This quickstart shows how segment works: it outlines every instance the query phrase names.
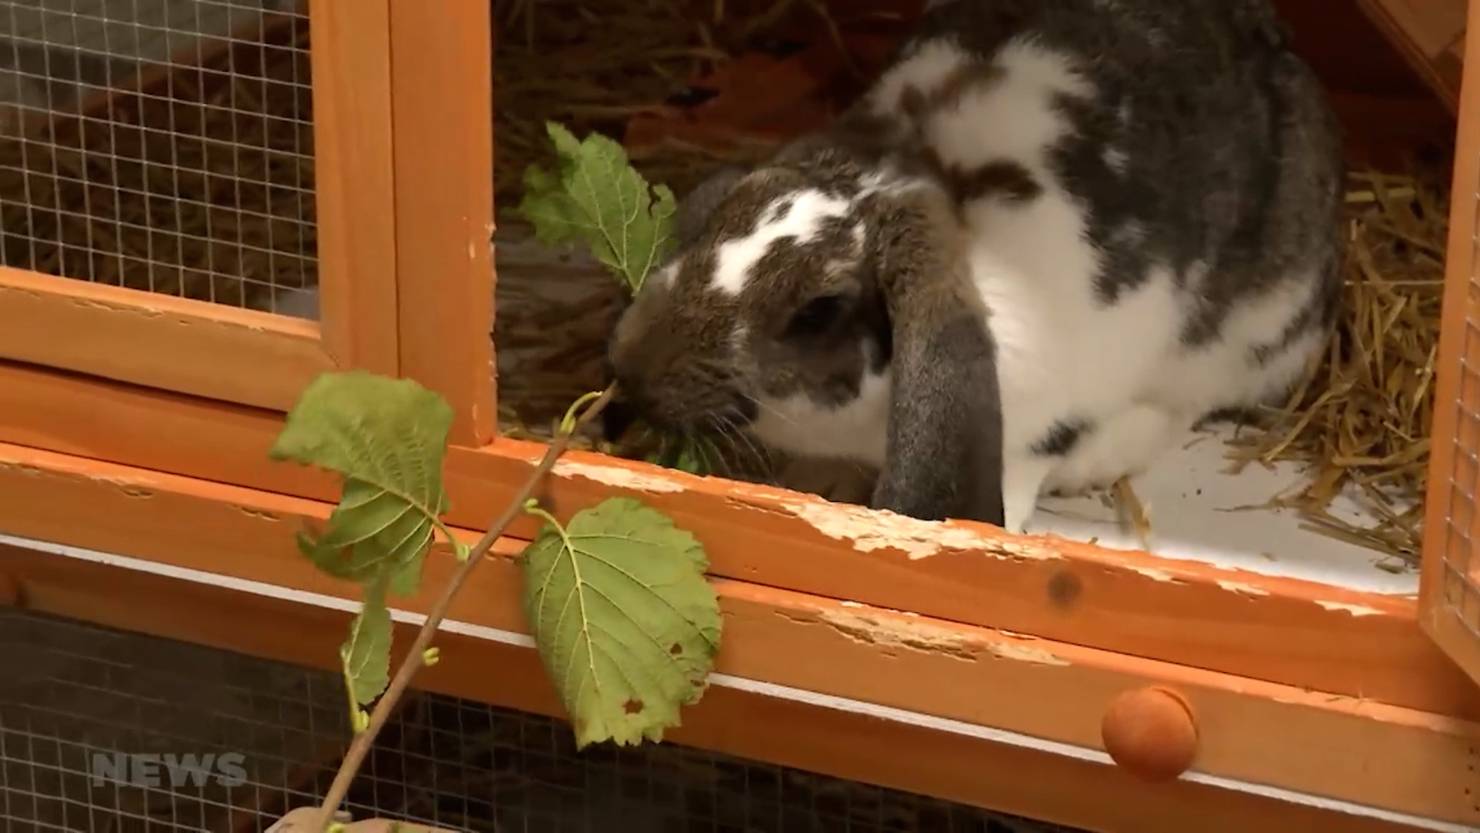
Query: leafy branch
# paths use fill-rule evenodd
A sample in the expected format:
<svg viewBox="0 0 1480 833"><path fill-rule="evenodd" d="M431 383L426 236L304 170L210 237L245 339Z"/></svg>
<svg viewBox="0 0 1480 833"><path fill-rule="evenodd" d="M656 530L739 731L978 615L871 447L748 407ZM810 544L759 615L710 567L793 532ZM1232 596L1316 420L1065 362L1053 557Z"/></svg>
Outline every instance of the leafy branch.
<svg viewBox="0 0 1480 833"><path fill-rule="evenodd" d="M568 445L575 431L600 412L613 395L609 388L568 424L553 442L510 504L499 515L472 549L461 548L454 539L447 539L459 552L462 562L440 594L393 677L386 684L381 662L388 664L391 626L380 591L384 588L383 576L369 577L365 606L352 625L350 639L340 651L345 660L346 681L356 703L355 736L322 805L316 829L327 829L335 810L342 802L356 773L415 673L437 659L428 649L454 598L476 566L520 513ZM343 439L341 434L305 423L306 416L328 414L351 419L358 425L353 434L379 438L388 423L372 423L344 406L359 400L362 393L399 394L402 401L434 396L408 381L393 381L361 372L322 375L309 389L288 419L288 425L273 452L274 457L338 468L330 463L333 454L323 454L327 444L294 442L304 434L323 440ZM363 500L355 478L346 472L345 496L330 523L331 530L316 541L301 539L302 548L321 565L326 539L333 535L335 516L342 520ZM378 696L379 700L367 717L357 706ZM371 550L378 539L372 535L359 539L362 550ZM441 428L442 442L436 449L439 459L445 447L446 425ZM397 413L426 415L427 407ZM351 663L350 658L365 658L365 663ZM352 465L339 470L360 470ZM369 674L362 673L367 666L373 666ZM440 474L440 458L436 470Z"/></svg>
<svg viewBox="0 0 1480 833"><path fill-rule="evenodd" d="M651 185L631 165L621 144L596 132L579 140L564 126L552 122L545 125L558 161L553 171L532 163L524 172L524 196L516 212L532 225L538 240L554 247L581 243L604 265L631 296L637 293L655 268L671 254L675 243L674 220L677 210L675 196L665 185ZM702 436L658 433L658 448L646 456L645 461L695 474L711 473L722 456L713 443Z"/></svg>
<svg viewBox="0 0 1480 833"><path fill-rule="evenodd" d="M289 416L270 456L335 471L344 477L341 497L320 534L299 534L301 552L327 574L362 585L363 603L339 652L354 738L316 816L315 830L333 830L332 820L361 765L416 673L440 660L432 641L459 590L510 524L525 512L545 522L520 559L525 581L523 603L541 658L573 720L578 746L607 741L624 744L661 739L664 730L679 724L679 709L701 698L722 632L717 597L705 578L708 562L700 543L665 516L633 499L614 498L575 513L564 526L532 498L574 436L612 401L615 387L584 396L571 405L550 445L514 498L472 548L459 541L442 519L450 507L442 473L453 412L442 398L412 382L357 372L323 374L309 385ZM551 241L584 240L634 293L671 243L672 194L662 187L651 189L628 165L619 145L596 137L580 142L555 125L550 132L567 164L560 176L530 174L545 190L528 203ZM389 673L393 626L387 597L417 592L427 551L439 540L452 549L459 563L393 674Z"/></svg>

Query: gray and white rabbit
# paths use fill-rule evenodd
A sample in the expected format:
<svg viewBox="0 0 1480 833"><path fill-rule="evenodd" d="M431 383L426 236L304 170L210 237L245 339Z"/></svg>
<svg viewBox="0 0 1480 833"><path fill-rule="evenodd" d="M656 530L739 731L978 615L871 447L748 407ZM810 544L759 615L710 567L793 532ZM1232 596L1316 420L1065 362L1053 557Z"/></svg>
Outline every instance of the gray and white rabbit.
<svg viewBox="0 0 1480 833"><path fill-rule="evenodd" d="M720 172L684 200L679 246L625 312L609 347L613 371L635 410L655 423L681 428L746 428L767 444L795 453L860 461L880 468L871 505L914 517L979 519L1021 532L1042 491L1081 492L1141 471L1189 428L1214 413L1254 407L1286 395L1323 343L1339 302L1342 163L1339 129L1316 77L1294 53L1268 0L949 0L932 4L889 68L854 106L826 130L794 141L754 170Z"/></svg>

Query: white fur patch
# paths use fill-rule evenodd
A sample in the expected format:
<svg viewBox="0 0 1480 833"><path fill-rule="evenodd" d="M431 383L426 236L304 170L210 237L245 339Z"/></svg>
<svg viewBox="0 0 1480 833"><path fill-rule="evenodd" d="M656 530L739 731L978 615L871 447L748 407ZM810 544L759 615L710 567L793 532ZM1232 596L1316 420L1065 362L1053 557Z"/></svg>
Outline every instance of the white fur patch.
<svg viewBox="0 0 1480 833"><path fill-rule="evenodd" d="M961 49L954 44L943 40L934 40L925 43L912 54L888 70L879 80L868 96L870 105L878 115L892 115L896 113L905 89L927 90L937 86L970 59Z"/></svg>
<svg viewBox="0 0 1480 833"><path fill-rule="evenodd" d="M1065 124L1053 98L1058 95L1084 97L1093 93L1093 86L1077 71L1067 57L1029 41L1015 39L1000 50L994 63L1005 73L996 83L978 85L963 91L960 106L935 113L925 125L926 138L946 163L968 170L999 159L1015 160L1040 177L1046 166L1046 149L1063 134Z"/></svg>
<svg viewBox="0 0 1480 833"><path fill-rule="evenodd" d="M849 202L814 189L805 189L776 200L767 206L755 230L746 236L727 241L718 248L716 269L712 277L713 284L723 292L733 296L740 294L751 278L754 267L775 242L783 238L793 238L800 243L807 243L817 234L823 220L844 215L849 210ZM785 211L780 209L790 202Z"/></svg>
<svg viewBox="0 0 1480 833"><path fill-rule="evenodd" d="M858 397L837 408L820 405L802 393L783 400L762 400L759 404L760 411L750 430L765 444L789 453L825 458L853 460L876 466L882 465L885 455L890 403L890 375L887 369L883 374L864 373Z"/></svg>

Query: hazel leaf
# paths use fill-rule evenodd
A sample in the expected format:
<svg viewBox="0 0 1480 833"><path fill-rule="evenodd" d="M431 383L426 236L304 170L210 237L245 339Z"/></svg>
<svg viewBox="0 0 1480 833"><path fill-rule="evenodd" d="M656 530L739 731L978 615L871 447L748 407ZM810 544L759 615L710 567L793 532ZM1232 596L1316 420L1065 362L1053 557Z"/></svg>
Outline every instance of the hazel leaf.
<svg viewBox="0 0 1480 833"><path fill-rule="evenodd" d="M361 612L352 621L349 638L341 647L340 654L346 684L356 704L363 706L371 703L386 689L389 680L390 651L392 639L392 626L390 614L385 602L385 582L375 582L368 588Z"/></svg>
<svg viewBox="0 0 1480 833"><path fill-rule="evenodd" d="M595 132L580 140L564 127L552 122L546 126L558 160L556 171L531 164L524 173L525 195L516 211L533 225L537 238L548 245L582 244L635 294L652 271L670 252L674 244L673 226L677 207L673 192L664 185L651 186L631 164L620 143Z"/></svg>
<svg viewBox="0 0 1480 833"><path fill-rule="evenodd" d="M322 374L309 385L287 418L286 424L270 453L273 458L317 466L343 475L343 494L320 535L299 534L299 548L321 569L334 576L364 583L387 582L391 590L404 595L416 592L424 556L438 528L451 540L440 518L450 506L443 484L442 470L453 413L443 398L410 380L396 380L360 371Z"/></svg>
<svg viewBox="0 0 1480 833"><path fill-rule="evenodd" d="M680 725L680 707L697 702L703 694L720 640L721 626L717 595L704 577L708 562L700 542L661 513L631 498L614 498L576 514L565 528L548 522L524 553L524 605L540 654L574 724L577 747L611 740L622 745L661 740L664 730Z"/></svg>

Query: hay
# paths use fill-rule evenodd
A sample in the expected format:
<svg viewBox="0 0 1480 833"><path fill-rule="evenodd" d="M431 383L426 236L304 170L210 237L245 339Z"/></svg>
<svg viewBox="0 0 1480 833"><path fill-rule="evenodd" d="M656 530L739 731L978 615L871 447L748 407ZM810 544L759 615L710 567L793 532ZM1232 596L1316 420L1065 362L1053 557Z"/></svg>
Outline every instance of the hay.
<svg viewBox="0 0 1480 833"><path fill-rule="evenodd" d="M764 35L768 20L744 17L731 5L621 0L497 0L493 11L500 36L495 54L496 144L496 201L501 208L517 204L522 188L522 173L532 162L552 163L544 124L558 121L579 135L597 130L620 140L629 119L645 112L657 113L668 100L685 93L689 80L727 60L747 42ZM677 147L659 157L635 158L634 163L651 181L662 182L681 192L726 158L713 150Z"/></svg>
<svg viewBox="0 0 1480 833"><path fill-rule="evenodd" d="M1112 485L1113 502L1116 508L1122 530L1127 533L1134 534L1143 549L1149 549L1152 527L1148 508L1135 491L1129 478L1122 478Z"/></svg>
<svg viewBox="0 0 1480 833"><path fill-rule="evenodd" d="M1365 172L1352 175L1347 196L1349 244L1342 315L1324 353L1283 408L1269 411L1256 429L1235 439L1232 456L1239 464L1293 461L1304 465L1309 479L1292 492L1274 497L1272 504L1299 510L1310 529L1416 564L1421 551L1424 489L1427 475L1447 231L1447 200L1434 174L1415 176ZM1378 521L1367 526L1356 524L1333 513L1333 501L1345 494Z"/></svg>

